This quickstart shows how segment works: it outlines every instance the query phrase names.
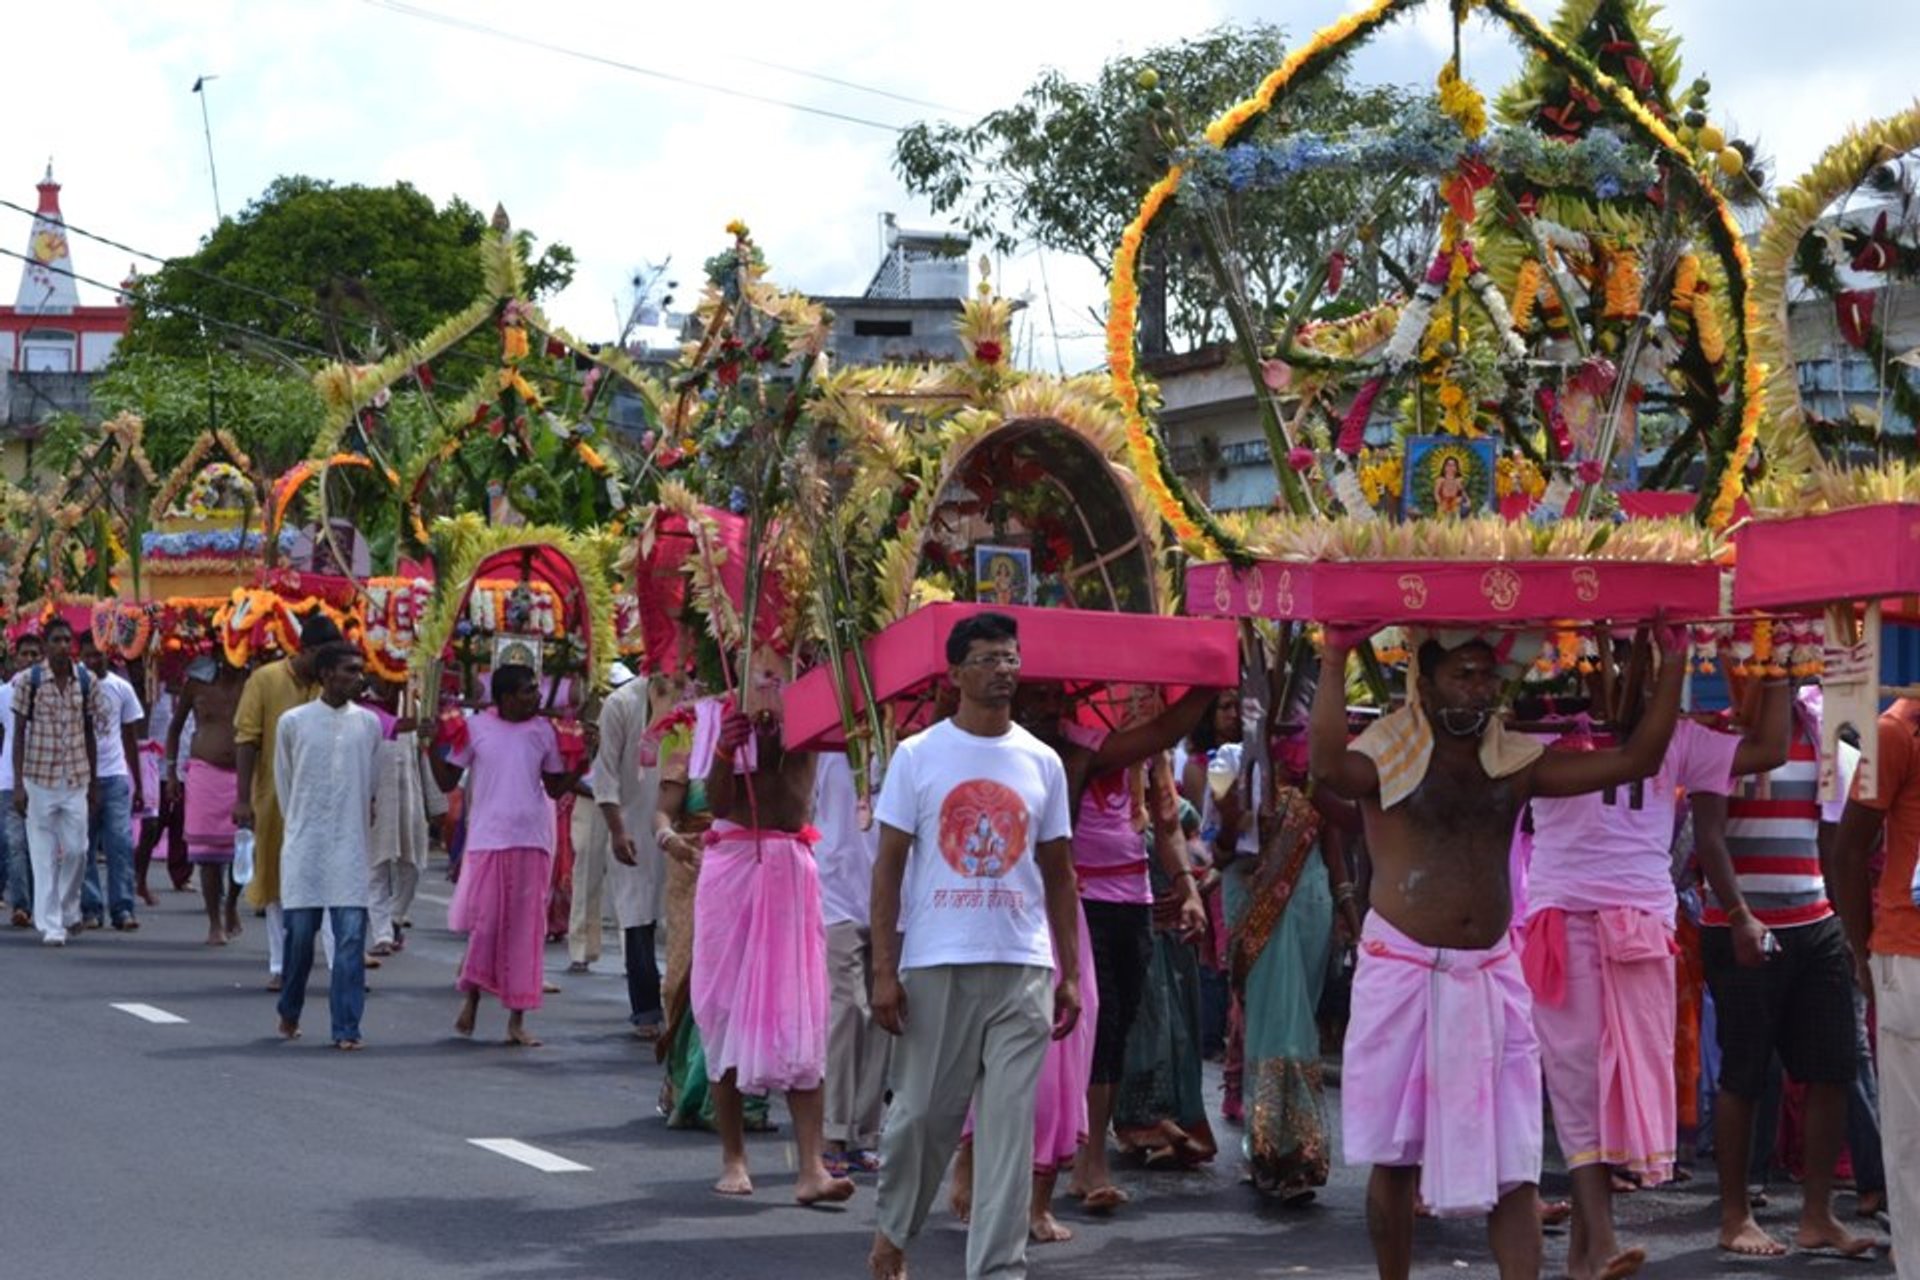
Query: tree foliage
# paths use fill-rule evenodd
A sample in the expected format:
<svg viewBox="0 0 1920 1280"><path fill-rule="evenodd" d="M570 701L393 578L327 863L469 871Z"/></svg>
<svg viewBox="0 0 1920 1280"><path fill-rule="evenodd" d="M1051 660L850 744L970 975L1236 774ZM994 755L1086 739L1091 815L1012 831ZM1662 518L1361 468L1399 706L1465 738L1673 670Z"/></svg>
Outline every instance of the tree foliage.
<svg viewBox="0 0 1920 1280"><path fill-rule="evenodd" d="M1146 189L1166 171L1171 157L1161 137L1168 127L1194 136L1216 115L1251 93L1284 56L1284 31L1263 23L1247 28L1223 26L1192 39L1109 61L1090 84L1047 70L1012 104L967 125L922 122L906 130L897 146L893 165L910 190L928 199L934 211L955 217L970 234L1007 251L1025 242L1078 255L1108 273L1114 248ZM1313 267L1339 248L1357 221L1369 226L1369 243L1389 253L1422 213L1417 195L1393 192L1358 176L1324 173L1304 176L1283 190L1236 195L1209 209L1182 199L1156 224L1146 258L1164 283L1169 334L1200 344L1225 333L1220 281L1208 257L1201 219L1213 221L1212 243L1229 249L1228 270L1241 280L1253 310L1272 318ZM1391 124L1406 98L1395 88L1352 88L1338 69L1291 93L1245 140L1255 140L1279 130L1343 131ZM1371 301L1381 282L1369 261L1353 284L1358 301Z"/></svg>
<svg viewBox="0 0 1920 1280"><path fill-rule="evenodd" d="M477 210L456 197L443 208L405 182L386 187L344 186L300 175L277 179L236 217L223 221L194 254L172 261L139 283L124 350L131 354L201 357L211 344L262 343L294 355L318 353L341 359L372 359L422 335L441 319L469 303L482 287L478 246L487 222ZM566 286L573 274L574 254L557 242L530 259L529 284L533 297ZM524 246L531 251L533 239L523 231Z"/></svg>
<svg viewBox="0 0 1920 1280"><path fill-rule="evenodd" d="M144 419L144 448L157 471L164 475L180 462L199 435L213 425L227 429L267 475L277 474L302 459L325 418L319 395L300 370L275 367L221 352L195 359L148 353L119 355L94 387L94 410L102 418L129 410Z"/></svg>

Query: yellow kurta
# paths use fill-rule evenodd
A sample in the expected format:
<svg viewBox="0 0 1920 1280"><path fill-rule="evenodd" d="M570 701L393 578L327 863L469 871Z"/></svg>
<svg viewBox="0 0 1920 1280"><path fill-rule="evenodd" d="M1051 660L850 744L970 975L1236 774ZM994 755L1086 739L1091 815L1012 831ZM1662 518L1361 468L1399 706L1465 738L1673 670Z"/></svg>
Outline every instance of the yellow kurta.
<svg viewBox="0 0 1920 1280"><path fill-rule="evenodd" d="M251 801L254 813L254 875L248 887L248 901L261 908L280 899L280 858L285 825L276 790L274 767L278 724L283 714L315 699L320 686L300 681L284 658L253 671L245 684L235 716L235 744L256 746L257 754L252 780Z"/></svg>

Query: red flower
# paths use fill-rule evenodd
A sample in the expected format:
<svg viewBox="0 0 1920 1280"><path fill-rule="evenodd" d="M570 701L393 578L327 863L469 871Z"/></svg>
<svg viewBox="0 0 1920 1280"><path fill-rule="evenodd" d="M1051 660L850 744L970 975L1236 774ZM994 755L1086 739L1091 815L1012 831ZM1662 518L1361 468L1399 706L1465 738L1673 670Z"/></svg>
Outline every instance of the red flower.
<svg viewBox="0 0 1920 1280"><path fill-rule="evenodd" d="M739 362L729 361L719 365L716 372L716 379L720 386L729 388L737 386L741 372Z"/></svg>
<svg viewBox="0 0 1920 1280"><path fill-rule="evenodd" d="M1295 447L1288 452L1288 464L1295 472L1305 472L1313 466L1315 461L1315 454L1313 450L1303 447Z"/></svg>
<svg viewBox="0 0 1920 1280"><path fill-rule="evenodd" d="M982 364L991 365L997 364L1003 356L1003 348L999 342L991 340L986 340L977 344L974 349L974 358Z"/></svg>
<svg viewBox="0 0 1920 1280"><path fill-rule="evenodd" d="M1589 458L1581 460L1577 465L1576 472L1582 485L1591 486L1600 482L1604 475L1604 467L1598 459Z"/></svg>

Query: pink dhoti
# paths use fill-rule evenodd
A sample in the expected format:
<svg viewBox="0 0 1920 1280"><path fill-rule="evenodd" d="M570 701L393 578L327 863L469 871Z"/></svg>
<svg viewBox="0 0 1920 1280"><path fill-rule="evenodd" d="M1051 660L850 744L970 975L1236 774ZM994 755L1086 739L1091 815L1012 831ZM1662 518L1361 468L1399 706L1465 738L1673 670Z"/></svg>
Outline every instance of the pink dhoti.
<svg viewBox="0 0 1920 1280"><path fill-rule="evenodd" d="M1517 950L1507 938L1488 950L1439 949L1415 942L1374 912L1367 917L1353 981L1351 1013L1343 1057L1342 1110L1345 1159L1351 1164L1421 1167L1420 1195L1441 1216L1485 1214L1508 1191L1538 1181L1542 1157L1541 1077L1528 993Z"/></svg>
<svg viewBox="0 0 1920 1280"><path fill-rule="evenodd" d="M237 776L235 772L197 759L189 759L185 779L183 832L189 860L194 863L227 863L233 860L235 831L231 816L237 797Z"/></svg>
<svg viewBox="0 0 1920 1280"><path fill-rule="evenodd" d="M1648 912L1622 907L1595 912L1539 911L1524 930L1525 968L1534 998L1534 1016L1558 1140L1568 1168L1602 1163L1631 1170L1653 1185L1670 1178L1678 1123L1673 1064L1676 1025L1675 950L1670 923Z"/></svg>
<svg viewBox="0 0 1920 1280"><path fill-rule="evenodd" d="M449 929L470 935L456 985L461 992L482 991L496 996L507 1010L531 1010L541 1007L547 895L552 857L546 850L534 847L466 850L448 917Z"/></svg>
<svg viewBox="0 0 1920 1280"><path fill-rule="evenodd" d="M731 1071L741 1092L812 1090L821 1086L826 1063L829 998L825 932L818 875L812 851L812 834L750 829L722 820L709 830L696 884L690 992L693 1013L703 1041L709 1080L719 1081Z"/></svg>

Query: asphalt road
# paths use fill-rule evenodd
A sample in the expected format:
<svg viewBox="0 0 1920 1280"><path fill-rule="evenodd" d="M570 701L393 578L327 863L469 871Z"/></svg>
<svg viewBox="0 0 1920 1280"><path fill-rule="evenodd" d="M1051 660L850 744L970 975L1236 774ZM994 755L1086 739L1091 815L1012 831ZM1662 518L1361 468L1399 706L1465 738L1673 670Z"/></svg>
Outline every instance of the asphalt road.
<svg viewBox="0 0 1920 1280"><path fill-rule="evenodd" d="M486 1005L473 1042L452 1034L459 940L443 928L448 885L434 872L425 883L408 949L372 975L363 1054L340 1054L326 1045L325 974L315 974L300 1042L280 1042L264 980L264 921L248 917L246 935L226 949L205 948L197 895L164 892L137 934L84 933L65 949L43 949L32 931L0 928L0 1277L53 1276L162 1280L534 1278L664 1277L674 1279L861 1277L874 1220L871 1178L848 1210L801 1210L787 1199L791 1152L783 1133L753 1139L760 1194L746 1202L712 1196L718 1145L709 1134L668 1131L653 1109L661 1074L650 1049L628 1036L618 959L603 959L589 976L564 975L564 948L549 949L550 973L565 989L529 1020L547 1044L531 1051L504 1046L499 1007ZM1136 1203L1106 1222L1063 1208L1077 1240L1033 1252L1034 1275L1067 1280L1370 1275L1359 1171L1340 1168L1315 1207L1293 1212L1261 1205L1226 1156L1214 1170L1188 1174L1121 1173ZM1649 1277L1890 1276L1891 1265L1801 1257L1756 1266L1716 1256L1710 1176L1687 1186L1623 1199L1624 1237L1650 1247ZM1421 1223L1417 1276L1495 1276L1477 1224ZM939 1212L910 1255L917 1277L961 1277L964 1234ZM550 1172L474 1144L492 1138L528 1144L530 1160L584 1166ZM1788 1188L1762 1218L1776 1233L1790 1232L1796 1195ZM1564 1261L1565 1236L1548 1235L1549 1275ZM119 1004L141 1004L182 1021L149 1021Z"/></svg>

